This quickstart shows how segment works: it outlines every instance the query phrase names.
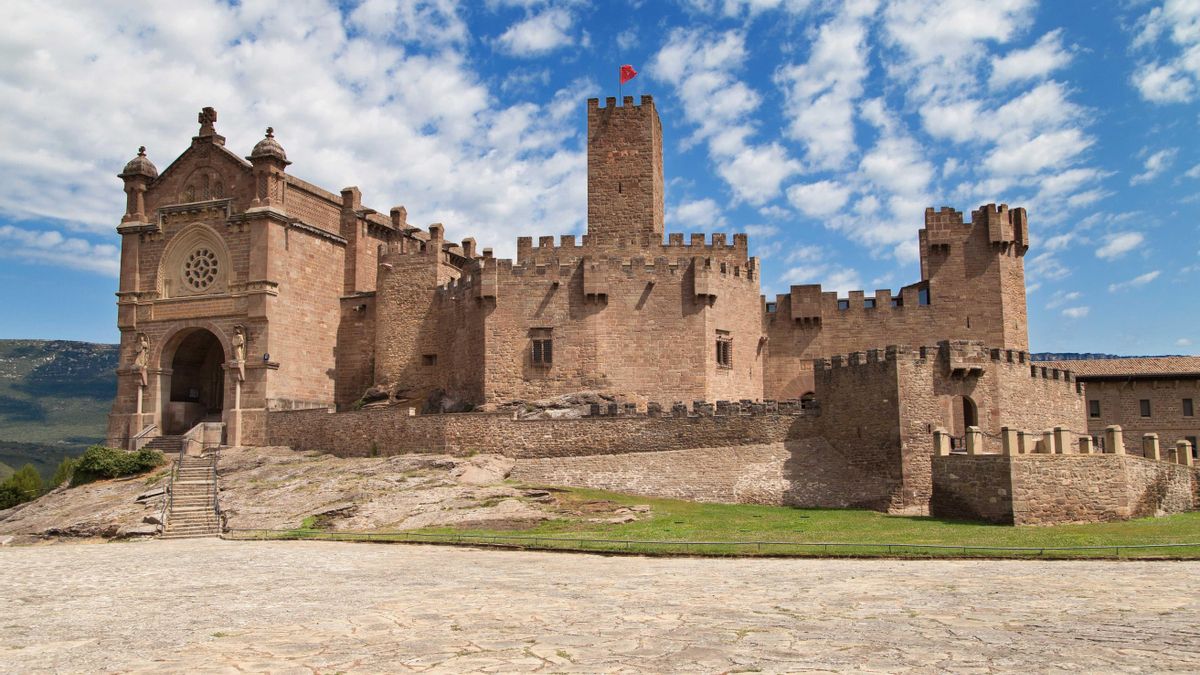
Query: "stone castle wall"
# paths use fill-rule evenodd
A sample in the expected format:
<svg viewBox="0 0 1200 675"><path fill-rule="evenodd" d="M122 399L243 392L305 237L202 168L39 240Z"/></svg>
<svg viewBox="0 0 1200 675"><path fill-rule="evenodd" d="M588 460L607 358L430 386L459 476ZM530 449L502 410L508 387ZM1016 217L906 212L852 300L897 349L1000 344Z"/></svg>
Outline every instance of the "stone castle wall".
<svg viewBox="0 0 1200 675"><path fill-rule="evenodd" d="M1195 468L1169 462L1119 455L1032 454L1015 456L987 455L955 455L934 457L932 474L934 486L930 512L935 516L1022 525L1040 525L1113 521L1189 511L1196 508L1196 484L1200 476Z"/></svg>
<svg viewBox="0 0 1200 675"><path fill-rule="evenodd" d="M453 454L495 453L517 458L580 456L645 452L769 443L814 436L820 417L807 414L772 414L736 416L652 417L646 415L550 420L514 420L509 413L470 413L408 416L406 408L395 406L337 413L321 410L274 412L268 416L267 443L302 450L313 449L341 456L389 455L410 452L445 452Z"/></svg>
<svg viewBox="0 0 1200 675"><path fill-rule="evenodd" d="M920 231L921 280L894 296L889 289L876 290L870 303L863 291L853 291L841 300L835 292L823 292L819 285L793 286L788 294L777 295L770 311L764 313L763 330L769 339L764 391L765 397L779 399L799 397L814 388L811 360L898 344L934 344L942 340L978 340L994 348L1028 350L1023 267L1023 257L1028 245L1028 229L1024 209L1009 210L1007 206L987 205L972 213L972 221L964 223L962 213L952 209L926 210L925 228Z"/></svg>

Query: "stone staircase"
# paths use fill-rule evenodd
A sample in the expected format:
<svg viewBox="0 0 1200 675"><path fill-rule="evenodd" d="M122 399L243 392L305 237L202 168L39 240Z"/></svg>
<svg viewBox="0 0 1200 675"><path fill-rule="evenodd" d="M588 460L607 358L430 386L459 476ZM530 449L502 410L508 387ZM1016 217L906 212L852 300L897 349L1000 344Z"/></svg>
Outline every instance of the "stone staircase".
<svg viewBox="0 0 1200 675"><path fill-rule="evenodd" d="M143 448L150 448L162 452L165 456L170 457L177 455L180 451L182 439L182 435L165 435L155 437L143 446Z"/></svg>
<svg viewBox="0 0 1200 675"><path fill-rule="evenodd" d="M216 485L216 453L207 453L202 456L181 456L171 488L173 493L162 538L181 538L218 536L221 532L221 525L215 510L214 494Z"/></svg>

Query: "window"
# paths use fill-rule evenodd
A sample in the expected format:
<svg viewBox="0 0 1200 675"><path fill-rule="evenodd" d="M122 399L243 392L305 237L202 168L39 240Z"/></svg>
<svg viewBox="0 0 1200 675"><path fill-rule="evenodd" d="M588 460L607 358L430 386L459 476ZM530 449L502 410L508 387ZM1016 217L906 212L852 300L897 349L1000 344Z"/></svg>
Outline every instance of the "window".
<svg viewBox="0 0 1200 675"><path fill-rule="evenodd" d="M864 298L864 307L868 309L872 309L876 307L876 298Z"/></svg>
<svg viewBox="0 0 1200 675"><path fill-rule="evenodd" d="M891 307L903 307L903 296L896 296L891 299Z"/></svg>
<svg viewBox="0 0 1200 675"><path fill-rule="evenodd" d="M717 331L716 346L716 361L718 366L724 368L732 368L732 338L727 331Z"/></svg>
<svg viewBox="0 0 1200 675"><path fill-rule="evenodd" d="M435 366L437 363L437 354L426 354L422 356L422 361L424 366Z"/></svg>
<svg viewBox="0 0 1200 675"><path fill-rule="evenodd" d="M1094 418L1098 418L1101 416L1100 407L1100 402L1097 400L1089 400L1088 405L1089 417Z"/></svg>
<svg viewBox="0 0 1200 675"><path fill-rule="evenodd" d="M1140 417L1151 417L1151 409L1150 400L1146 399L1142 399L1139 401L1140 411Z"/></svg>
<svg viewBox="0 0 1200 675"><path fill-rule="evenodd" d="M1200 447L1197 446L1197 436L1186 436L1185 438L1191 445L1192 452L1193 458L1200 458Z"/></svg>
<svg viewBox="0 0 1200 675"><path fill-rule="evenodd" d="M837 306L838 310L848 310L850 305L848 299L839 299L837 302Z"/></svg>
<svg viewBox="0 0 1200 675"><path fill-rule="evenodd" d="M1193 399L1187 398L1182 400L1182 408L1183 416L1188 417L1194 417L1194 412Z"/></svg>
<svg viewBox="0 0 1200 675"><path fill-rule="evenodd" d="M532 342L531 343L531 361L534 366L545 367L552 365L553 361L553 341L550 328L538 328L531 331Z"/></svg>
<svg viewBox="0 0 1200 675"><path fill-rule="evenodd" d="M929 289L919 289L918 294L918 305L930 305L930 294Z"/></svg>
<svg viewBox="0 0 1200 675"><path fill-rule="evenodd" d="M771 313L775 313L777 310L777 303L771 302L766 303L766 312Z"/></svg>

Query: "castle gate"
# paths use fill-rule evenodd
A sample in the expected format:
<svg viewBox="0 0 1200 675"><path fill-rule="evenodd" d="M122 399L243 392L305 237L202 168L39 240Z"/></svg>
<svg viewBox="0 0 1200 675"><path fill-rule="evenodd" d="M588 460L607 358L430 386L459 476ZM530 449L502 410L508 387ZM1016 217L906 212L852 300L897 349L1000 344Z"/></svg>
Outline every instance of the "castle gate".
<svg viewBox="0 0 1200 675"><path fill-rule="evenodd" d="M162 428L164 434L179 434L185 432L201 421L221 421L224 404L226 354L220 340L211 332L201 327L179 332L163 350L162 361L170 367L163 369L162 391L164 395Z"/></svg>

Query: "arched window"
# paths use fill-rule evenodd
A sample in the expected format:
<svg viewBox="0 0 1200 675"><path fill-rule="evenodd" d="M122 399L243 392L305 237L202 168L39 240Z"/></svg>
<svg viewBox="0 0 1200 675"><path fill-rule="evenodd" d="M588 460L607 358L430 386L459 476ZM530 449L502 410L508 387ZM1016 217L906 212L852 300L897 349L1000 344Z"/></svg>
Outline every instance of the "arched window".
<svg viewBox="0 0 1200 675"><path fill-rule="evenodd" d="M801 403L801 409L814 409L818 407L817 398L816 400L815 392L810 391L803 394L800 399Z"/></svg>

